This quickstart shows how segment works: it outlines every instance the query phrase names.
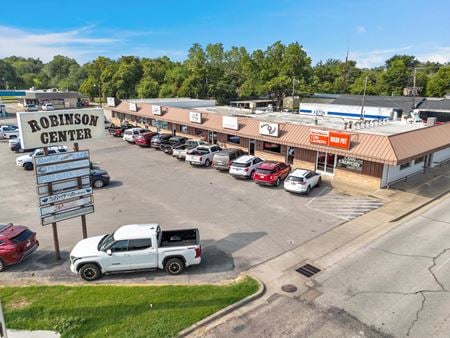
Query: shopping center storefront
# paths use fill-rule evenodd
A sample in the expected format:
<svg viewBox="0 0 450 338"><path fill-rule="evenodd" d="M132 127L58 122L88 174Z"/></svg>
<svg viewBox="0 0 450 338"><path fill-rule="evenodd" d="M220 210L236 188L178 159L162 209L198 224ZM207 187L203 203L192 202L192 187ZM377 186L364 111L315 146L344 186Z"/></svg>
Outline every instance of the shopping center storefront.
<svg viewBox="0 0 450 338"><path fill-rule="evenodd" d="M273 119L269 121L259 118L243 116L231 116L216 112L174 107L158 106L154 104L121 102L118 106L111 108L112 123L117 124L127 122L157 131L193 138L199 138L226 148L240 148L249 153L265 160L274 160L288 163L295 167L319 171L326 180L362 186L373 189L387 186L392 182L440 163L450 158L450 123L431 127L401 130L395 133L378 133L374 127L373 132L352 130L338 130L321 126L301 125Z"/></svg>

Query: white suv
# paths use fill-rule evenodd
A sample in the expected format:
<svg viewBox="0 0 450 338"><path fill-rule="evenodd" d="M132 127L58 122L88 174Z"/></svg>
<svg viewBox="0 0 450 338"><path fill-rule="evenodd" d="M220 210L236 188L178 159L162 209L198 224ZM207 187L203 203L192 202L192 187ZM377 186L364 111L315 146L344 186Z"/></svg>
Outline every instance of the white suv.
<svg viewBox="0 0 450 338"><path fill-rule="evenodd" d="M44 103L42 106L42 110L45 111L53 111L54 109L54 107L52 103Z"/></svg>
<svg viewBox="0 0 450 338"><path fill-rule="evenodd" d="M150 131L148 129L140 128L129 128L131 129L127 129L124 131L123 140L128 141L126 142L134 143L138 136L139 136Z"/></svg>
<svg viewBox="0 0 450 338"><path fill-rule="evenodd" d="M289 192L298 193L302 193L309 194L312 188L320 185L321 181L321 175L313 171L302 169L296 169L291 173L289 174L284 183L284 189Z"/></svg>
<svg viewBox="0 0 450 338"><path fill-rule="evenodd" d="M44 155L44 149L40 148L34 151L30 154L19 156L16 160L16 165L20 167L22 167L26 170L33 170L34 167L33 162L33 158L36 156L40 156ZM58 153L67 152L68 148L67 146L54 146L48 148L48 154L54 154Z"/></svg>
<svg viewBox="0 0 450 338"><path fill-rule="evenodd" d="M245 155L240 157L236 160L231 163L229 170L230 174L235 177L248 178L252 178L256 170L264 161L258 157L253 156L249 155Z"/></svg>

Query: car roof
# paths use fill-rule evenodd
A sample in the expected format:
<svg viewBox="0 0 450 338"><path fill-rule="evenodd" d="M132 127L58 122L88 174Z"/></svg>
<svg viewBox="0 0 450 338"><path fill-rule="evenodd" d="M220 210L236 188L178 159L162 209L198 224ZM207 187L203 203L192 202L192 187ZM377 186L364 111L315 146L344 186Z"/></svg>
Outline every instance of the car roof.
<svg viewBox="0 0 450 338"><path fill-rule="evenodd" d="M260 165L259 169L272 169L279 164L283 162L275 161L265 161Z"/></svg>
<svg viewBox="0 0 450 338"><path fill-rule="evenodd" d="M290 176L300 177L304 177L305 176L310 172L311 172L310 170L302 169L295 169L295 170L291 172Z"/></svg>
<svg viewBox="0 0 450 338"><path fill-rule="evenodd" d="M241 149L233 148L227 148L229 149L224 149L217 153L217 155L227 155L231 153L239 151Z"/></svg>
<svg viewBox="0 0 450 338"><path fill-rule="evenodd" d="M9 239L14 238L25 230L27 229L27 227L18 225L14 225L11 223L7 224L0 224L0 239L4 238Z"/></svg>
<svg viewBox="0 0 450 338"><path fill-rule="evenodd" d="M125 240L134 239L149 238L156 235L159 230L159 225L156 223L151 223L147 224L134 224L124 225L118 228L114 233L114 240Z"/></svg>
<svg viewBox="0 0 450 338"><path fill-rule="evenodd" d="M233 162L242 163L246 163L250 161L255 158L255 156L249 155L244 155L240 157Z"/></svg>

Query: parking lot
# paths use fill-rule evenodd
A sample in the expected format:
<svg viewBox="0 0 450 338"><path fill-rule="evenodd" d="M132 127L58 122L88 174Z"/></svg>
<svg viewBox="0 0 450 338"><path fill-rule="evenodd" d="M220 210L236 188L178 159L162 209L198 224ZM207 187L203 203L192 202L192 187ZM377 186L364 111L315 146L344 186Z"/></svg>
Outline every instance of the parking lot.
<svg viewBox="0 0 450 338"><path fill-rule="evenodd" d="M107 283L124 281L136 283L149 281L162 282L213 282L233 277L252 266L279 255L329 230L348 219L358 216L358 212L342 215L337 211L344 201L353 201L356 209L366 200L342 195L325 185L313 190L309 196L300 196L287 193L281 188L261 187L248 180L239 180L210 168L193 167L156 150L138 147L107 135L104 139L79 144L81 149L89 149L94 163L109 172L112 181L111 185L95 191L95 213L87 216L88 236L113 232L119 225L137 223L159 223L163 229L196 227L200 229L202 248L202 264L188 269L182 276L169 276L162 272L146 272L106 276L98 283ZM63 260L55 261L51 226L42 227L39 222L34 173L15 166L15 158L20 155L10 151L6 143L0 143L0 190L2 197L0 208L0 223L11 222L28 226L37 232L41 247L25 261L2 272L0 278L2 283L16 283L19 277L22 283L53 282L80 282L79 277L70 273L68 258L70 250L81 237L81 219L77 218L57 223ZM369 202L371 206L366 212L381 205Z"/></svg>

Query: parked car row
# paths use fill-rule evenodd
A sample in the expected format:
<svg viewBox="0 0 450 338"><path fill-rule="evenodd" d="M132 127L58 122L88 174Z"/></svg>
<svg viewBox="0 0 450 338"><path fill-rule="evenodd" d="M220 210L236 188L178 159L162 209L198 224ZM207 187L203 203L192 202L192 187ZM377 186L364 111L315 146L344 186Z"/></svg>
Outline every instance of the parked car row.
<svg viewBox="0 0 450 338"><path fill-rule="evenodd" d="M215 144L209 144L201 140L193 140L185 137L168 134L149 131L149 129L133 127L123 131L123 140L137 145L141 147L150 147L164 152L193 166L203 166L207 167L211 166L220 171L226 171L232 176L236 178L244 178L253 180L256 184L274 186L279 187L284 180L283 186L286 191L293 193L309 194L313 187L319 186L321 182L321 175L311 170L299 169L292 170L291 165L277 161L265 161L256 156L248 155L241 149L223 149ZM112 136L117 136L113 132Z"/></svg>

